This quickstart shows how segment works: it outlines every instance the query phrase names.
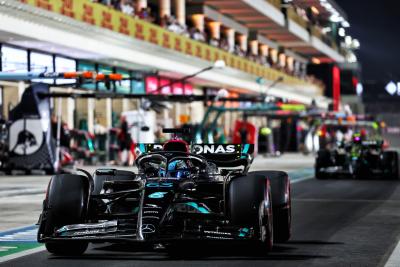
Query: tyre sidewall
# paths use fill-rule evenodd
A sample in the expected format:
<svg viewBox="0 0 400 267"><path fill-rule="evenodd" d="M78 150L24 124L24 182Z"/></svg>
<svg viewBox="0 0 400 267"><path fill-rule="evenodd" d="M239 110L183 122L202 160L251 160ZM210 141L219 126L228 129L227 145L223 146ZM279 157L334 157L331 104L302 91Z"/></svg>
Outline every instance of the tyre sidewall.
<svg viewBox="0 0 400 267"><path fill-rule="evenodd" d="M273 242L273 218L271 188L269 179L261 174L253 174L255 173L244 176L236 177L230 182L228 195L229 199L229 210L231 222L233 225L242 227L246 226L253 227L259 231L260 239L268 251L272 248ZM263 226L267 228L268 235L264 238L262 238L262 230Z"/></svg>
<svg viewBox="0 0 400 267"><path fill-rule="evenodd" d="M282 171L257 171L255 172L251 172L248 174L259 174L269 178L271 187L271 191L273 207L274 235L274 242L286 242L290 238L291 234L291 192L290 181L287 173Z"/></svg>
<svg viewBox="0 0 400 267"><path fill-rule="evenodd" d="M55 230L65 225L82 223L85 222L87 210L89 194L89 183L87 177L79 175L63 174L52 177L48 188L47 197L45 201L45 218L43 222L43 234L46 236L52 236Z"/></svg>

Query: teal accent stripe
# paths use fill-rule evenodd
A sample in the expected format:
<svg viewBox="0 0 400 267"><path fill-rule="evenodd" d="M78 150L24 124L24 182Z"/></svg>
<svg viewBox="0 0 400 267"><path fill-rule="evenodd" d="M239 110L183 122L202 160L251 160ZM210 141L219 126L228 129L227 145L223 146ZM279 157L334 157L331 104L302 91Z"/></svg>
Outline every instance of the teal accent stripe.
<svg viewBox="0 0 400 267"><path fill-rule="evenodd" d="M200 212L200 213L207 214L209 213L209 211L203 207L199 207L197 203L193 202L189 202L185 203L185 204L194 208Z"/></svg>
<svg viewBox="0 0 400 267"><path fill-rule="evenodd" d="M151 194L147 197L150 198L156 199L163 198L165 194L168 194L168 192L156 192Z"/></svg>
<svg viewBox="0 0 400 267"><path fill-rule="evenodd" d="M244 144L244 147L242 153L247 154L249 150L250 146L249 144Z"/></svg>
<svg viewBox="0 0 400 267"><path fill-rule="evenodd" d="M139 149L141 152L142 153L146 153L146 149L144 144L139 144Z"/></svg>
<svg viewBox="0 0 400 267"><path fill-rule="evenodd" d="M248 235L249 231L249 229L247 228L243 228L239 229L239 237L244 237Z"/></svg>

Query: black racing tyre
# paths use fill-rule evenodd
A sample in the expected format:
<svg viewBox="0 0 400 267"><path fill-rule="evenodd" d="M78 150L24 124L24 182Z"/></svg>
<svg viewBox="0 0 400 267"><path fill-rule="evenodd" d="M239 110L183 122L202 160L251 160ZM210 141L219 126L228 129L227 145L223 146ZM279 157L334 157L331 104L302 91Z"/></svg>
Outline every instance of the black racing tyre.
<svg viewBox="0 0 400 267"><path fill-rule="evenodd" d="M383 157L384 167L387 172L387 178L392 179L400 179L399 174L399 159L398 152L394 151L386 151L383 153Z"/></svg>
<svg viewBox="0 0 400 267"><path fill-rule="evenodd" d="M66 225L84 223L87 214L89 193L89 182L87 177L81 175L61 174L52 177L48 188L47 197L44 203L44 213L39 230L39 236L46 237L52 237L56 229ZM81 242L77 241L72 243L64 241L56 241L52 242L46 242L46 248L50 253L62 255L81 255L86 249L89 242Z"/></svg>
<svg viewBox="0 0 400 267"><path fill-rule="evenodd" d="M318 179L324 179L328 178L328 175L321 171L321 168L328 167L331 165L330 151L328 150L319 150L317 154L315 165L315 178Z"/></svg>
<svg viewBox="0 0 400 267"><path fill-rule="evenodd" d="M271 190L273 207L274 235L274 242L279 243L287 242L290 238L291 234L291 223L292 219L291 214L291 192L290 181L287 173L282 171L257 171L255 172L251 172L248 174L260 174L269 179L271 184Z"/></svg>
<svg viewBox="0 0 400 267"><path fill-rule="evenodd" d="M228 192L228 211L230 215L231 223L236 226L256 226L255 229L258 229L260 240L264 247L269 251L272 249L273 243L273 216L272 203L271 188L269 179L262 175L258 174L247 174L249 175L233 178L229 185Z"/></svg>

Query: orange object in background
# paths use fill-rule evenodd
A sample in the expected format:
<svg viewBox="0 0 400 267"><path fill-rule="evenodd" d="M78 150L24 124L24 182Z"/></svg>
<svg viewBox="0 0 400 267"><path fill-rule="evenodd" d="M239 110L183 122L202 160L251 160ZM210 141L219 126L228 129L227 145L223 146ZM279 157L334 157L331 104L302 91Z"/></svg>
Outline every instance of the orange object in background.
<svg viewBox="0 0 400 267"><path fill-rule="evenodd" d="M106 79L105 78L105 74L101 73L98 73L96 76L96 80L98 81Z"/></svg>
<svg viewBox="0 0 400 267"><path fill-rule="evenodd" d="M86 71L82 73L82 77L86 79L92 79L94 75L94 73L90 71Z"/></svg>
<svg viewBox="0 0 400 267"><path fill-rule="evenodd" d="M356 123L357 119L357 117L353 115L351 115L347 117L347 121L349 122Z"/></svg>
<svg viewBox="0 0 400 267"><path fill-rule="evenodd" d="M114 73L108 74L98 73L96 76L96 80L99 81L105 80L107 77L109 80L116 81L122 80L122 75L120 74Z"/></svg>
<svg viewBox="0 0 400 267"><path fill-rule="evenodd" d="M325 125L324 124L318 132L318 136L324 138L326 137L327 133L327 126Z"/></svg>
<svg viewBox="0 0 400 267"><path fill-rule="evenodd" d="M63 73L63 77L66 79L72 79L76 78L81 77L85 79L93 79L94 75L94 72L89 71L85 71L83 72L67 72Z"/></svg>
<svg viewBox="0 0 400 267"><path fill-rule="evenodd" d="M68 72L64 73L64 78L68 79L73 78L77 78L78 74L77 72Z"/></svg>
<svg viewBox="0 0 400 267"><path fill-rule="evenodd" d="M123 79L123 78L122 74L116 73L107 74L99 73L96 74L96 73L90 71L86 71L84 72L67 72L63 73L63 77L66 79L71 79L81 77L85 79L96 79L97 81L101 81L106 79L107 78L110 80L115 81L119 81Z"/></svg>
<svg viewBox="0 0 400 267"><path fill-rule="evenodd" d="M109 76L110 80L117 81L122 80L123 76L122 78L122 74L116 73L113 73L109 74Z"/></svg>
<svg viewBox="0 0 400 267"><path fill-rule="evenodd" d="M185 114L181 114L179 117L179 121L181 124L185 124L190 122L190 116Z"/></svg>
<svg viewBox="0 0 400 267"><path fill-rule="evenodd" d="M233 139L232 140L234 144L242 144L241 129L245 128L247 131L247 139L245 143L252 144L254 144L256 148L258 146L256 145L258 138L258 134L257 127L251 123L238 120L236 121L235 122Z"/></svg>

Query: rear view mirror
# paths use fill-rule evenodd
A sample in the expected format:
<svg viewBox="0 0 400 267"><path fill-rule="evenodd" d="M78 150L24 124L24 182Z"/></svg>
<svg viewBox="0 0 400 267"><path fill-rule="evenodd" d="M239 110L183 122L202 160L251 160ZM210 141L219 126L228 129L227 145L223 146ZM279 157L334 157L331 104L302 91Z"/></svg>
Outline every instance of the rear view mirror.
<svg viewBox="0 0 400 267"><path fill-rule="evenodd" d="M151 130L150 129L148 126L143 126L142 128L141 126L141 131L147 132Z"/></svg>

